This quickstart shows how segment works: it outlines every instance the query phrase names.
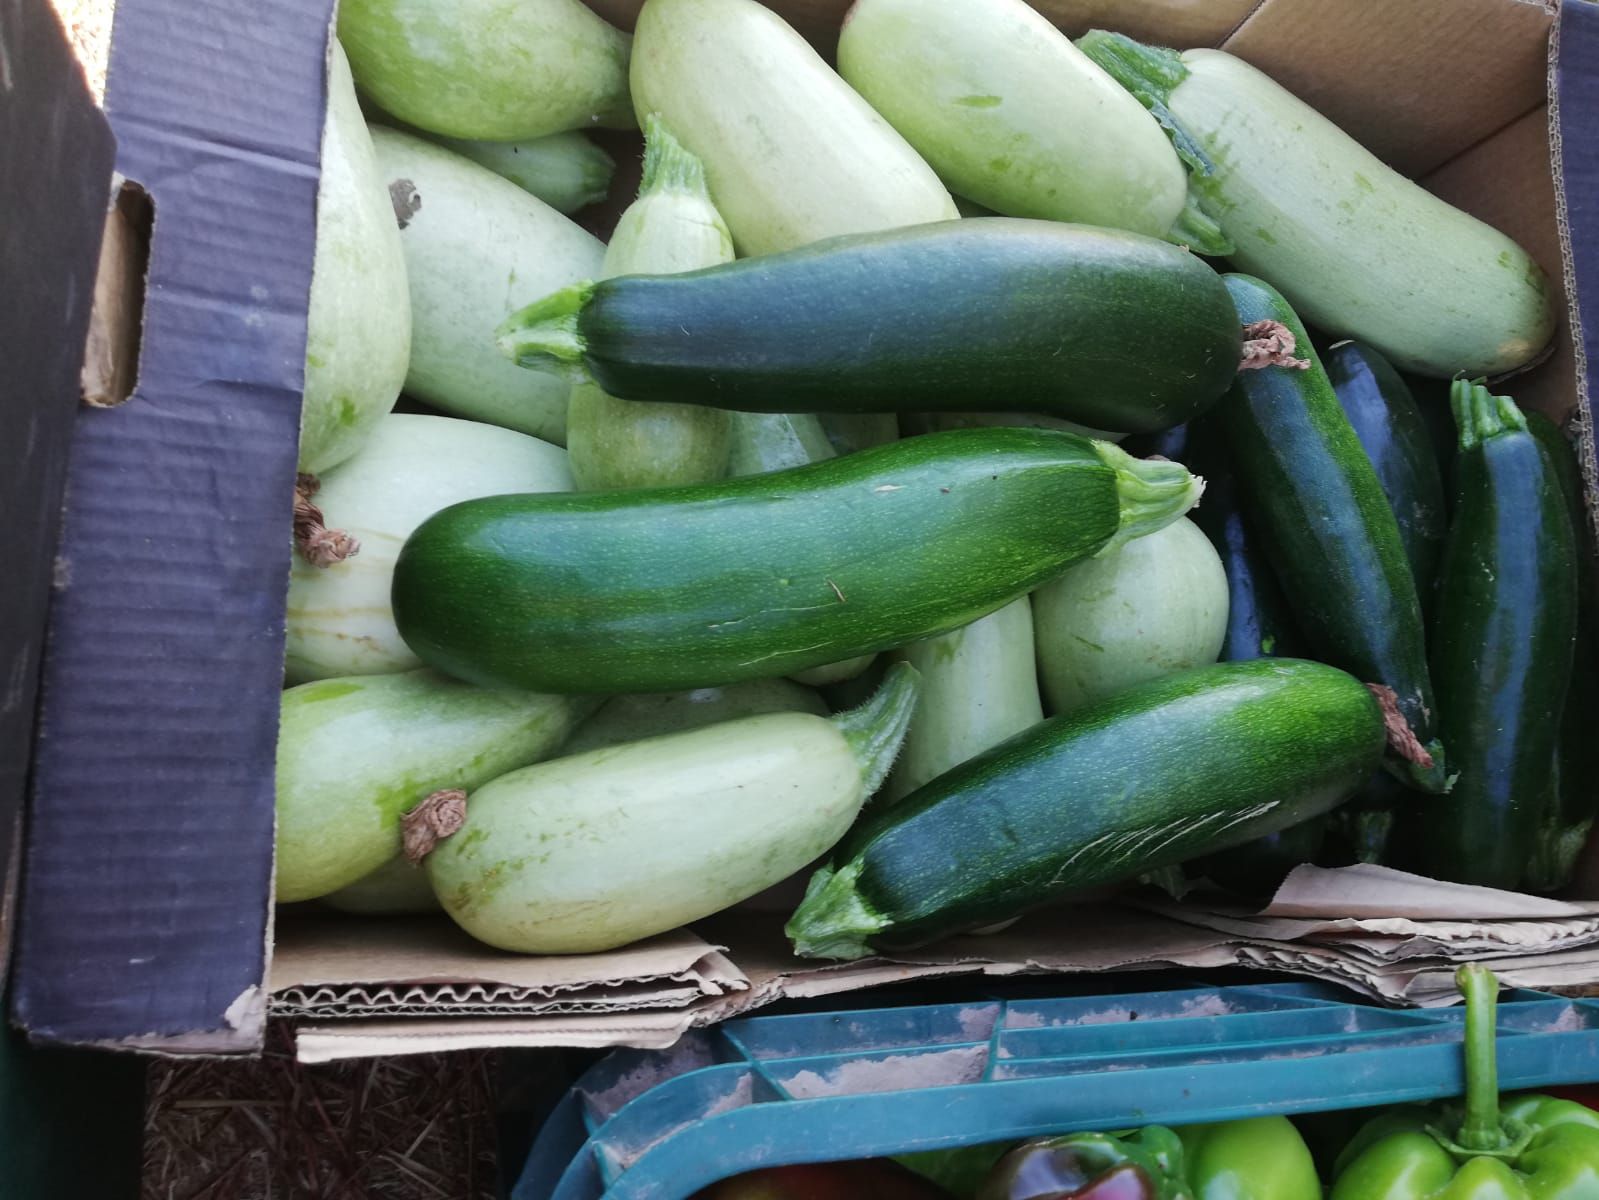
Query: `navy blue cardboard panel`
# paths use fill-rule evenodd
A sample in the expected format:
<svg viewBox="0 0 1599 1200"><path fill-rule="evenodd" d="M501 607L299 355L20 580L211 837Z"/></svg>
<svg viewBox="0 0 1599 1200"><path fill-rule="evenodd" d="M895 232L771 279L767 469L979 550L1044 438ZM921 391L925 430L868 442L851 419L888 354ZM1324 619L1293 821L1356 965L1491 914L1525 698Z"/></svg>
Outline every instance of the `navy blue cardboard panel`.
<svg viewBox="0 0 1599 1200"><path fill-rule="evenodd" d="M292 502L331 0L121 0L117 11L106 107L119 140L117 169L149 191L155 210L138 387L120 408L83 411L76 425L52 609L17 960L14 1017L36 1040L245 1051L258 1047L263 1025L273 826L273 771Z"/></svg>
<svg viewBox="0 0 1599 1200"><path fill-rule="evenodd" d="M1587 403L1590 422L1596 419L1595 406L1599 401L1599 386L1591 373L1599 368L1599 135L1599 9L1599 4L1589 0L1567 0L1560 13L1555 81L1560 154L1559 168L1569 237L1569 250L1574 283L1573 306L1583 328L1577 338L1579 373L1586 363L1588 390Z"/></svg>
<svg viewBox="0 0 1599 1200"><path fill-rule="evenodd" d="M0 296L0 363L5 363L0 392L0 560L6 563L6 583L0 590L0 990L4 986L9 942L8 902L17 881L8 877L26 786L50 577L99 247L109 195L114 145L110 129L89 92L48 0L0 0L0 278L9 282Z"/></svg>

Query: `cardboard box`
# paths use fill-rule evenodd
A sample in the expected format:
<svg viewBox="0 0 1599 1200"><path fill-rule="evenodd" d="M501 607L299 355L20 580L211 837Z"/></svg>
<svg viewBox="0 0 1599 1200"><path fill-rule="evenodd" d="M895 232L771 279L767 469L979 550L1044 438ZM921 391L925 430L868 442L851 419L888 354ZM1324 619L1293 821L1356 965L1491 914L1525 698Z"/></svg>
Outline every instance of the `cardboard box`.
<svg viewBox="0 0 1599 1200"><path fill-rule="evenodd" d="M14 1017L37 1039L173 1052L255 1050L271 1009L310 1019L301 1047L311 1057L470 1045L667 1044L690 1024L770 1000L958 971L1101 970L1152 962L1210 965L1240 961L1236 940L1146 907L1116 906L1072 915L1038 914L998 939L961 939L906 961L820 966L788 958L777 914L741 911L609 956L519 959L476 945L442 921L372 922L284 917L275 950L271 900L272 760L281 666L290 502L310 265L329 0L290 0L265 8L245 1L123 0L111 63L108 108L121 140L118 168L150 194L155 216L136 389L124 405L81 413L75 435L41 731ZM1038 6L1074 35L1097 23L1180 45L1220 45L1268 70L1402 170L1513 235L1543 263L1570 307L1551 358L1511 386L1518 399L1556 416L1578 412L1590 480L1595 468L1585 364L1599 329L1599 150L1581 124L1599 119L1599 5L1475 0L1038 0ZM773 0L773 5L825 48L845 0ZM629 25L639 0L593 0L608 18ZM1588 921L1583 907L1537 919Z"/></svg>

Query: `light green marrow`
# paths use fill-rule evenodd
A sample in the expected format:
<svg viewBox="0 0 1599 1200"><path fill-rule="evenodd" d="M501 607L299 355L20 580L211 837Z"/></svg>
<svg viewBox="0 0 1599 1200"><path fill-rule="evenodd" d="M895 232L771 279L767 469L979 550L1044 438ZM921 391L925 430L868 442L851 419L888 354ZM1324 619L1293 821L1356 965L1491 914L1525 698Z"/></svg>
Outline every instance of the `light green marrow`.
<svg viewBox="0 0 1599 1200"><path fill-rule="evenodd" d="M394 857L401 849L400 818L436 790L474 787L551 754L596 703L580 698L474 688L423 670L401 674L323 680L288 689L283 696L277 752L276 900L288 902L318 898L353 884Z"/></svg>
<svg viewBox="0 0 1599 1200"><path fill-rule="evenodd" d="M817 415L732 412L729 476L736 477L764 474L835 457L837 453Z"/></svg>
<svg viewBox="0 0 1599 1200"><path fill-rule="evenodd" d="M307 348L298 463L300 471L315 473L327 470L355 454L381 418L393 409L404 381L411 348L411 315L404 257L370 136L359 107L345 54L335 39L330 45L327 115L323 133L314 265L307 319Z"/></svg>
<svg viewBox="0 0 1599 1200"><path fill-rule="evenodd" d="M727 472L731 423L727 411L693 405L621 400L609 396L596 384L585 380L574 386L568 412L568 440L574 477L580 490L607 490L698 483L722 478ZM678 143L656 116L645 117L646 152L639 198L622 214L605 254L602 275L675 274L733 261L732 236L708 197L702 165Z"/></svg>
<svg viewBox="0 0 1599 1200"><path fill-rule="evenodd" d="M803 712L818 716L828 716L828 706L812 690L785 679L765 679L724 686L665 693L624 694L610 698L563 746L562 754L569 755L753 716L779 712Z"/></svg>
<svg viewBox="0 0 1599 1200"><path fill-rule="evenodd" d="M406 393L446 412L514 429L563 445L571 380L558 369L519 369L499 355L491 333L499 322L522 305L599 272L605 247L588 233L522 189L462 156L414 136L383 128L373 128L377 157L398 221L410 287L412 340Z"/></svg>
<svg viewBox="0 0 1599 1200"><path fill-rule="evenodd" d="M515 141L596 125L625 129L633 126L627 86L629 39L577 0L342 0L338 8L338 33L348 49L357 82L382 109L419 128L460 138Z"/></svg>
<svg viewBox="0 0 1599 1200"><path fill-rule="evenodd" d="M1402 369L1440 377L1501 373L1526 364L1551 340L1555 318L1550 288L1543 271L1513 240L1398 174L1311 107L1251 65L1222 51L1201 49L1178 52L1141 45L1120 35L1093 30L1079 45L1189 142L1197 145L1212 163L1212 173L1194 172L1189 185L1234 244L1234 269L1260 276L1282 293L1305 321L1330 335L1367 341Z"/></svg>
<svg viewBox="0 0 1599 1200"><path fill-rule="evenodd" d="M422 666L395 629L389 596L395 559L406 537L430 515L457 502L495 494L573 490L566 453L556 446L510 430L452 418L398 412L385 416L359 454L324 476L315 500L330 527L349 533L359 541L359 553L326 567L316 567L294 555L287 602L286 673L291 684L338 676L400 672Z"/></svg>
<svg viewBox="0 0 1599 1200"><path fill-rule="evenodd" d="M1185 517L1146 537L1131 541L1113 553L1080 563L1034 593L1033 606L1040 680L1053 713L1064 713L1153 679L1217 661L1225 637L1229 597L1226 575L1213 545L1193 522Z"/></svg>
<svg viewBox="0 0 1599 1200"><path fill-rule="evenodd" d="M1028 598L1023 597L972 624L948 634L909 645L895 654L917 668L923 679L922 698L899 759L884 791L889 800L900 798L961 763L1044 719L1036 672L1032 613Z"/></svg>
<svg viewBox="0 0 1599 1200"><path fill-rule="evenodd" d="M1187 203L1186 175L1176 153L1151 115L1042 15L1021 0L856 0L844 25L838 47L839 73L911 143L953 191L1001 214L1114 227L1192 244L1208 252L1223 252L1225 245L1199 246L1190 234L1172 235Z"/></svg>
<svg viewBox="0 0 1599 1200"><path fill-rule="evenodd" d="M425 870L411 863L402 855L394 858L354 883L324 897L322 903L339 911L351 914L379 916L433 913L442 911Z"/></svg>
<svg viewBox="0 0 1599 1200"><path fill-rule="evenodd" d="M485 141L433 136L435 141L503 177L562 213L569 215L608 196L616 165L610 154L580 132L569 131L516 142Z"/></svg>
<svg viewBox="0 0 1599 1200"><path fill-rule="evenodd" d="M785 879L831 847L847 830L890 766L915 706L918 680L914 669L900 664L867 706L830 719L803 713L768 714L557 759L500 778L470 795L464 827L438 845L426 862L437 896L462 929L493 947L527 953L590 953L611 949L716 913Z"/></svg>
<svg viewBox="0 0 1599 1200"><path fill-rule="evenodd" d="M714 202L729 226L741 255L752 256L792 249L824 238L951 219L958 215L952 199L935 174L902 137L824 62L812 47L775 13L752 0L647 0L637 21L630 76L637 113L658 113L688 149L703 161Z"/></svg>

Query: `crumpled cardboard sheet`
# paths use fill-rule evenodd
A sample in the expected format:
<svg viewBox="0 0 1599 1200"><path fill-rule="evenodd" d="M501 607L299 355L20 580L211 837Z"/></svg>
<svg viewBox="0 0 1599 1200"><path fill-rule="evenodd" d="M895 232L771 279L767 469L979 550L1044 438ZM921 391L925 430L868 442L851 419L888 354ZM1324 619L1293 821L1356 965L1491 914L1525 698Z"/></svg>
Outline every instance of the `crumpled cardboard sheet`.
<svg viewBox="0 0 1599 1200"><path fill-rule="evenodd" d="M795 959L781 933L779 917L738 912L610 954L543 959L505 955L477 946L442 922L388 923L381 934L368 923L352 922L342 940L324 924L300 946L286 929L274 968L274 1009L312 1018L299 1034L300 1056L308 1061L489 1046L668 1047L690 1029L733 1018L784 998L816 998L890 984L957 975L1078 974L1166 967L1196 969L1238 966L1315 977L1384 1004L1431 1007L1455 1003L1454 970L1468 959L1489 962L1507 986L1556 991L1579 991L1599 978L1599 902L1575 903L1432 881L1385 868L1362 866L1331 870L1302 866L1289 877L1267 908L1255 911L1199 892L1180 902L1149 892L1037 912L998 934L956 938L927 949L841 964ZM406 976L406 962L431 971L428 980ZM460 1013L459 1020L415 1019L442 1010ZM389 1012L384 1020L328 1019Z"/></svg>

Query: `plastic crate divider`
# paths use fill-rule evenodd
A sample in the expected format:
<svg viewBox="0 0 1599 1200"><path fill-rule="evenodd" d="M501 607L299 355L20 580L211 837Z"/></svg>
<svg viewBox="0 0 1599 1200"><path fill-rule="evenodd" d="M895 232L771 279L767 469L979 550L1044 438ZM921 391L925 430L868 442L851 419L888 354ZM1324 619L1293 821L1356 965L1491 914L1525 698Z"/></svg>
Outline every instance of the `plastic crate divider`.
<svg viewBox="0 0 1599 1200"><path fill-rule="evenodd" d="M1140 1021L1006 1030L998 1052L1002 1060L1034 1059L1095 1060L1160 1049L1199 1048L1221 1044L1254 1047L1317 1036L1326 1039L1432 1023L1408 1013L1350 1007L1310 1006L1271 1010Z"/></svg>
<svg viewBox="0 0 1599 1200"><path fill-rule="evenodd" d="M728 1040L754 1061L917 1048L934 1045L966 1044L986 1040L1003 1024L1004 1002L996 1000L959 1004L889 1008L861 1012L809 1014L735 1020L721 1027Z"/></svg>
<svg viewBox="0 0 1599 1200"><path fill-rule="evenodd" d="M1574 1033L1599 1029L1599 1001L1580 998L1566 998L1530 993L1533 999L1508 1004L1501 1000L1498 1011L1496 1024L1501 1036L1517 1033ZM1435 1020L1454 1023L1464 1023L1464 1008L1453 1008L1433 1011Z"/></svg>
<svg viewBox="0 0 1599 1200"><path fill-rule="evenodd" d="M609 1184L647 1152L690 1126L748 1106L789 1099L754 1063L736 1062L695 1070L671 1079L625 1105L605 1127L597 1141L601 1173Z"/></svg>
<svg viewBox="0 0 1599 1200"><path fill-rule="evenodd" d="M1227 1017L1242 1014L1342 1007L1334 1001L1305 993L1294 987L1282 988L1270 985L1246 989L1223 988L1211 985L1157 993L1135 993L1035 1001L1020 1001L1007 1006L1003 1024L1007 1033L1038 1029L1125 1027L1139 1024Z"/></svg>
<svg viewBox="0 0 1599 1200"><path fill-rule="evenodd" d="M1234 1062L1265 1062L1326 1057L1327 1053L1350 1053L1461 1041L1460 1027L1423 1022L1380 1030L1332 1035L1312 1033L1270 1041L1218 1043L1100 1053L1094 1055L1003 1059L993 1076L997 1080L1087 1075L1099 1073L1150 1070L1175 1067L1198 1068Z"/></svg>

